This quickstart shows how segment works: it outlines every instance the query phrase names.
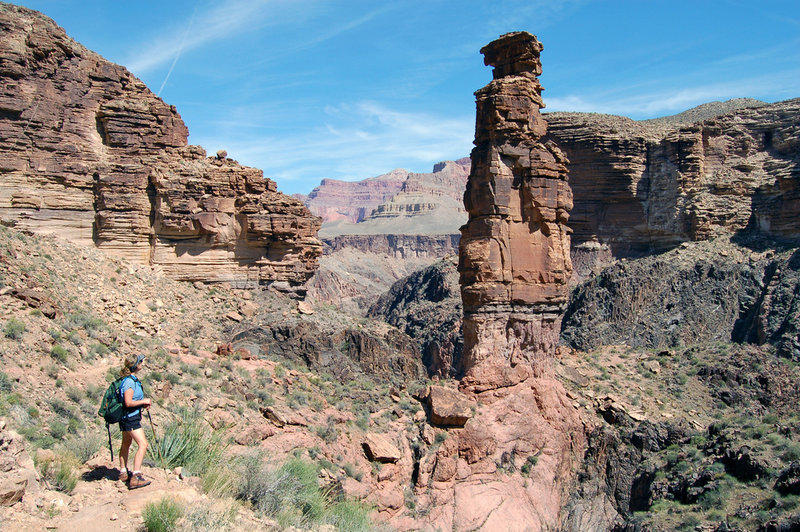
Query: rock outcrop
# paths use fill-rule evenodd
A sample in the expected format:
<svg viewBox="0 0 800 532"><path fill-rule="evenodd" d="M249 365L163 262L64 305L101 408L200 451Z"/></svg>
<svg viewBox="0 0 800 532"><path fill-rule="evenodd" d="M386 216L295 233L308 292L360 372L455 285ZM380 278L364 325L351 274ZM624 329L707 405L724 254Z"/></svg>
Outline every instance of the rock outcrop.
<svg viewBox="0 0 800 532"><path fill-rule="evenodd" d="M201 147L187 145L188 130L174 106L167 105L122 66L112 64L69 38L53 21L32 10L0 3L0 154L0 215L21 228L40 233L54 233L81 244L96 245L111 254L134 262L161 266L167 274L177 279L247 283L281 281L296 285L305 282L313 272L323 247L316 237L321 222L299 201L279 193L274 182L264 178L260 170L241 166L221 153L209 159Z"/></svg>
<svg viewBox="0 0 800 532"><path fill-rule="evenodd" d="M672 249L682 242L704 240L724 234L740 233L759 234L774 239L797 239L800 234L800 218L796 215L800 206L800 99L768 104L751 100L739 100L702 106L673 117L647 121L635 121L622 117L582 113L552 113L547 115L549 127L547 138L557 143L570 159L570 182L576 199L569 226L574 230L572 241L578 251L576 266L589 272L593 263L605 264L616 258L635 256ZM587 254L594 258L582 259Z"/></svg>
<svg viewBox="0 0 800 532"><path fill-rule="evenodd" d="M382 234L365 235L358 234L351 234L322 239L326 255L348 248L358 250L364 253L370 253L383 254L395 259L434 259L457 253L460 235L456 234L426 235Z"/></svg>
<svg viewBox="0 0 800 532"><path fill-rule="evenodd" d="M563 321L562 340L573 347L589 351L604 345L624 344L634 347L661 349L715 341L774 345L779 356L800 360L800 302L797 296L800 285L800 251L796 248L756 251L722 237L710 241L684 244L668 253L617 263L574 289Z"/></svg>
<svg viewBox="0 0 800 532"><path fill-rule="evenodd" d="M540 373L557 345L561 314L567 300L567 282L571 274L569 230L566 225L573 195L567 182L566 158L553 143L542 140L548 129L539 111L543 106L539 81L541 44L529 33L510 33L483 48L486 64L494 67L494 80L477 92L477 117L475 147L472 153L472 167L464 198L470 221L462 228L459 269L464 312L464 378L461 386L484 389L511 385Z"/></svg>
<svg viewBox="0 0 800 532"><path fill-rule="evenodd" d="M463 337L461 329L462 314L457 272L454 258L448 258L437 262L398 281L369 308L368 316L382 320L400 329L417 341L422 356L422 360L430 376L449 377L461 377L461 357L463 350Z"/></svg>
<svg viewBox="0 0 800 532"><path fill-rule="evenodd" d="M559 530L578 452L583 446L583 431L577 414L551 369L570 272L567 215L572 197L566 179L566 160L554 145L539 141L547 129L541 117L539 43L531 33L519 32L507 34L482 49L486 64L494 66L494 81L477 92L476 141L464 202L470 217L461 234L459 268L464 314L464 375L458 391L432 387L428 401L432 422L453 427L437 451L420 459L417 486L432 485L428 492L419 489L421 506L433 508L428 518L429 527L456 530Z"/></svg>

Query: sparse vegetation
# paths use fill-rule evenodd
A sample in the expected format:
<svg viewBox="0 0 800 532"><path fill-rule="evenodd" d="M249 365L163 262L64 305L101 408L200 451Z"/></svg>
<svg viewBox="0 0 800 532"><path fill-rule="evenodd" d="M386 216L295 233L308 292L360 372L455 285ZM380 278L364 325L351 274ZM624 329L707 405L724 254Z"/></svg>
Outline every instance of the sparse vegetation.
<svg viewBox="0 0 800 532"><path fill-rule="evenodd" d="M156 502L147 503L142 512L142 516L145 528L148 532L172 532L176 530L178 521L183 514L183 509L181 505L173 499L167 496Z"/></svg>
<svg viewBox="0 0 800 532"><path fill-rule="evenodd" d="M13 317L6 321L4 328L4 336L10 339L17 340L22 338L26 328L25 324L16 318Z"/></svg>

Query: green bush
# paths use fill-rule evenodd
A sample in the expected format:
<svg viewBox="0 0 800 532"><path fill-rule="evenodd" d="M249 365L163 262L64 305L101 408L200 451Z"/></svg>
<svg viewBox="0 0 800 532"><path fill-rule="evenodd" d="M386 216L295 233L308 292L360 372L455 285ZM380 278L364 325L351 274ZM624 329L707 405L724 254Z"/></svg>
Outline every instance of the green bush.
<svg viewBox="0 0 800 532"><path fill-rule="evenodd" d="M51 357L61 363L65 363L68 359L69 351L58 344L54 344L51 349L50 354Z"/></svg>
<svg viewBox="0 0 800 532"><path fill-rule="evenodd" d="M52 484L55 489L68 494L72 492L76 486L78 479L76 474L71 465L65 461L62 461L59 465L57 470L55 473Z"/></svg>
<svg viewBox="0 0 800 532"><path fill-rule="evenodd" d="M324 520L325 523L333 525L338 532L354 532L374 530L373 526L370 519L370 509L360 502L348 499L336 503L329 508Z"/></svg>
<svg viewBox="0 0 800 532"><path fill-rule="evenodd" d="M271 467L264 463L262 455L256 454L244 458L240 464L241 472L241 482L238 494L239 498L250 502L256 510L277 521L282 528L293 526L304 528L314 528L320 524L333 524L336 530L357 532L375 530L369 519L370 508L357 501L348 499L333 501L330 492L319 487L317 480L319 468L315 465L298 458L290 459L279 467Z"/></svg>
<svg viewBox="0 0 800 532"><path fill-rule="evenodd" d="M183 513L183 509L177 502L170 498L166 497L157 502L153 502L146 504L142 512L142 516L145 528L148 532L171 532L176 530L177 523Z"/></svg>
<svg viewBox="0 0 800 532"><path fill-rule="evenodd" d="M309 524L319 522L324 515L326 503L325 495L317 485L317 468L313 464L297 459L291 459L276 469L268 469L262 462L261 455L255 455L245 461L238 497L252 503L258 511L276 520L284 528L291 526L305 527Z"/></svg>
<svg viewBox="0 0 800 532"><path fill-rule="evenodd" d="M15 340L21 339L26 329L25 324L19 320L12 317L6 323L4 327L4 335L8 338Z"/></svg>
<svg viewBox="0 0 800 532"><path fill-rule="evenodd" d="M61 440L66 435L67 431L67 426L63 423L57 420L52 420L49 424L49 432L52 437L56 440Z"/></svg>

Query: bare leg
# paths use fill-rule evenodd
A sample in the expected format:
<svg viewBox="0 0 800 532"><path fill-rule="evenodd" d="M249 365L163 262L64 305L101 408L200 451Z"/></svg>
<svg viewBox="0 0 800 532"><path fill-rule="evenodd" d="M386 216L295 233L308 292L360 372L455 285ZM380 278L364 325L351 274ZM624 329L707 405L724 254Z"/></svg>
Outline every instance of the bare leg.
<svg viewBox="0 0 800 532"><path fill-rule="evenodd" d="M148 444L143 428L138 428L129 433L137 444L138 448L134 458L133 471L141 472L141 468ZM127 449L126 451L126 459L127 457Z"/></svg>
<svg viewBox="0 0 800 532"><path fill-rule="evenodd" d="M122 471L127 469L128 458L130 445L133 440L132 433L127 431L122 433L122 443L119 451L120 469Z"/></svg>

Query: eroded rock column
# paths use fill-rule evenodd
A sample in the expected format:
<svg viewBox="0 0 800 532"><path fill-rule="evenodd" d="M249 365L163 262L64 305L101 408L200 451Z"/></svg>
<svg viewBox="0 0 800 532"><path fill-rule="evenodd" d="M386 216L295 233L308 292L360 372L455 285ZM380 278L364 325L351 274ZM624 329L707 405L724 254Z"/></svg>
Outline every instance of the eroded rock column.
<svg viewBox="0 0 800 532"><path fill-rule="evenodd" d="M540 53L543 47L534 36L526 32L516 32L504 35L481 49L485 64L493 67L493 82L476 92L477 110L475 147L471 153L472 167L464 198L470 221L461 228L459 270L464 312L464 376L461 387L478 391L511 385L546 371L558 340L560 320L567 298L567 282L571 274L569 230L566 225L572 204L572 193L567 181L566 156L551 142L541 141L548 127L539 111L544 106L538 76L541 72Z"/></svg>

